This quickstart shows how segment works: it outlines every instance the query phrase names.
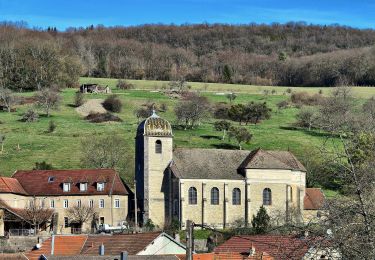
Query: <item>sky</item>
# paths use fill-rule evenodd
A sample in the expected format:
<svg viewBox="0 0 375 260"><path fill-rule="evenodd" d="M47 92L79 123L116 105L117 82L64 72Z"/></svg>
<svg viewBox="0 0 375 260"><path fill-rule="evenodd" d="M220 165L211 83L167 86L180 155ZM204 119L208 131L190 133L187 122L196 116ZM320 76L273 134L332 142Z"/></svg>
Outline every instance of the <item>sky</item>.
<svg viewBox="0 0 375 260"><path fill-rule="evenodd" d="M116 25L128 26L144 24L167 24L224 23L229 24L268 23L285 23L291 21L304 21L308 23L329 25L334 24L345 25L358 28L370 28L375 29L375 0L293 0L287 1L277 0L143 0L20 0L0 0L0 21L25 21L29 27L43 28L56 27L60 30L64 30L69 27L85 27L91 25L118 26Z"/></svg>

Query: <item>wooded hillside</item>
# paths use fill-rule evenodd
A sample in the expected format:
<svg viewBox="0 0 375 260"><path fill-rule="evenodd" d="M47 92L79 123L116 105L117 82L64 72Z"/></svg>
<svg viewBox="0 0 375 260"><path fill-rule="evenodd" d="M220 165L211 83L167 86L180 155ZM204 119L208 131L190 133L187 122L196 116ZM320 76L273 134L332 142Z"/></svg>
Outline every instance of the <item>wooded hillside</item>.
<svg viewBox="0 0 375 260"><path fill-rule="evenodd" d="M171 80L185 79L189 81L238 83L264 85L307 86L332 86L341 81L355 85L375 85L375 39L375 30L360 30L347 27L307 25L303 23L295 23L264 25L251 24L238 26L217 24L184 25L180 26L168 25L147 25L131 27L116 27L90 26L86 28L71 28L62 33L50 28L46 30L33 30L17 23L3 23L0 27L0 74L6 79L5 85L12 88L34 89L47 84L55 83L71 86L78 82L78 75L87 76L138 79ZM35 63L41 69L35 72ZM57 73L49 67L59 68ZM53 76L52 82L44 82Z"/></svg>

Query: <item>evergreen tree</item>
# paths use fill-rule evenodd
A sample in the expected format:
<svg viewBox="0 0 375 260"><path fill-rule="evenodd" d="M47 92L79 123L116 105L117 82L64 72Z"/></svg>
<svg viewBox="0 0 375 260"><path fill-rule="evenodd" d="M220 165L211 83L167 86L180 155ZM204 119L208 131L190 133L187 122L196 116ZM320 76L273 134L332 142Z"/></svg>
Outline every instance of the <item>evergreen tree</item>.
<svg viewBox="0 0 375 260"><path fill-rule="evenodd" d="M252 225L253 229L256 234L262 234L266 233L270 226L270 218L266 210L262 205L256 215L255 217L253 214Z"/></svg>
<svg viewBox="0 0 375 260"><path fill-rule="evenodd" d="M232 72L231 68L227 65L225 65L223 69L223 75L224 81L230 83L232 79Z"/></svg>

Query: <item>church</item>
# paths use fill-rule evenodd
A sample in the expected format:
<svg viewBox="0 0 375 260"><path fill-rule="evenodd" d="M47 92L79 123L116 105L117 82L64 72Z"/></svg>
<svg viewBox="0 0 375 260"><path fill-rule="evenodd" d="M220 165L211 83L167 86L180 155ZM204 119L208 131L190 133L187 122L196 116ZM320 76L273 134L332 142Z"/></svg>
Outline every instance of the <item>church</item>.
<svg viewBox="0 0 375 260"><path fill-rule="evenodd" d="M252 151L240 150L174 148L172 127L168 121L160 117L154 112L151 116L142 122L138 127L136 137L136 154L135 171L137 200L141 213L141 218L144 224L150 219L155 224L162 228L174 219L178 220L183 229L187 219L195 223L220 228L229 227L235 222L251 223L252 218L263 204L271 218L284 222L293 216L297 216L300 221L319 215L319 210L323 204L324 196L320 189L306 188L306 169L290 151L268 151L257 149Z"/></svg>

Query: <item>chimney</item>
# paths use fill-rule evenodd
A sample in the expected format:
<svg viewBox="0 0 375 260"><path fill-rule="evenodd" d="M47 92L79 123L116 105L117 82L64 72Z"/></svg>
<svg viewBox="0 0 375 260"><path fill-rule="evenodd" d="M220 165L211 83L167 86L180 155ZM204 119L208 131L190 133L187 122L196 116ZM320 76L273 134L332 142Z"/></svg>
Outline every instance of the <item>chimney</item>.
<svg viewBox="0 0 375 260"><path fill-rule="evenodd" d="M99 247L99 254L100 256L104 256L105 252L105 248L103 242Z"/></svg>
<svg viewBox="0 0 375 260"><path fill-rule="evenodd" d="M249 257L252 256L254 256L256 253L255 246L254 248L253 244L251 244L251 247L249 251Z"/></svg>
<svg viewBox="0 0 375 260"><path fill-rule="evenodd" d="M128 252L126 251L125 251L121 252L121 254L120 259L123 260L128 260Z"/></svg>

